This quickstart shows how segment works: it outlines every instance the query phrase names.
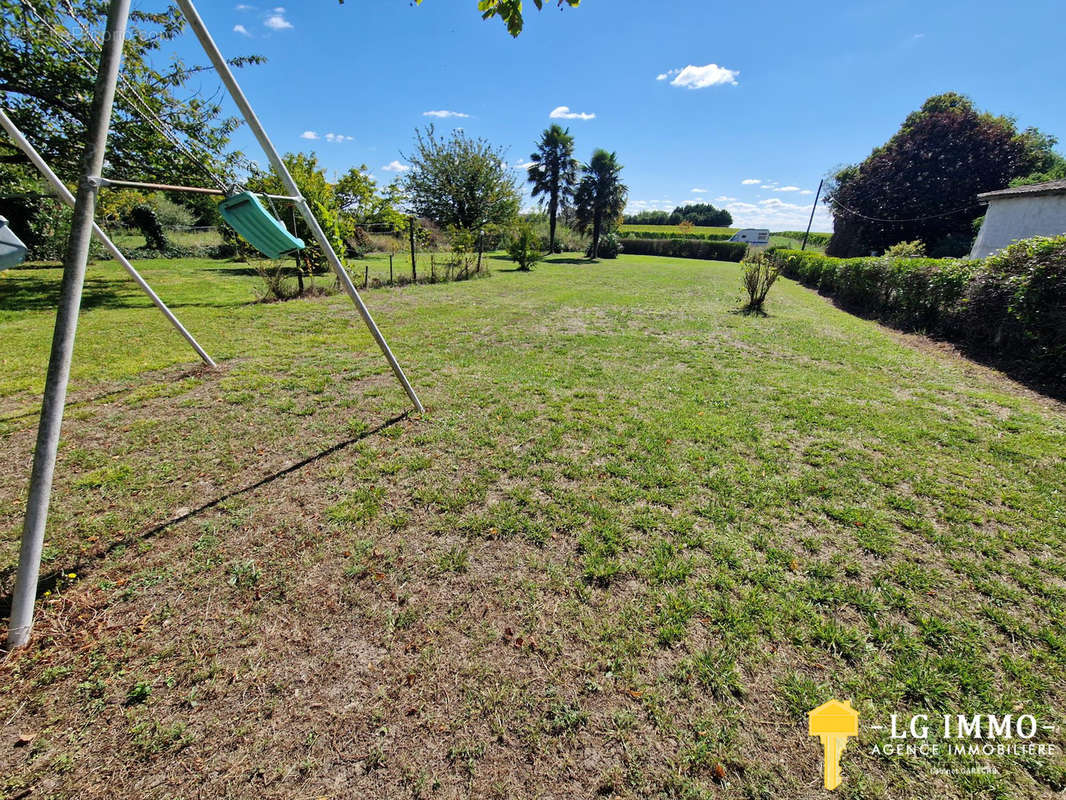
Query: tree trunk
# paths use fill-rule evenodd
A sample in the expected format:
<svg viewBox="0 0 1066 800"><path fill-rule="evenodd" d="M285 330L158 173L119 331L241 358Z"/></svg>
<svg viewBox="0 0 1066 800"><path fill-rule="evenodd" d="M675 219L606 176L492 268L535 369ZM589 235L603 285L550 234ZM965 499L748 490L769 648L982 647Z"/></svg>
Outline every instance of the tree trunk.
<svg viewBox="0 0 1066 800"><path fill-rule="evenodd" d="M592 254L592 259L594 260L598 258L598 249L600 236L601 220L601 216L598 212L594 218L593 231Z"/></svg>
<svg viewBox="0 0 1066 800"><path fill-rule="evenodd" d="M549 254L555 254L555 243L557 212L557 200L553 197L552 201L549 206L549 222L550 226L549 241Z"/></svg>

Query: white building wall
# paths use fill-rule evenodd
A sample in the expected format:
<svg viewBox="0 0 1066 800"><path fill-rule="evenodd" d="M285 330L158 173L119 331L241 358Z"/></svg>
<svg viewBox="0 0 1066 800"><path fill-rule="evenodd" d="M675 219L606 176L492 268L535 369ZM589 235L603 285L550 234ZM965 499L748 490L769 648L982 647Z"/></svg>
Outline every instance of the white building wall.
<svg viewBox="0 0 1066 800"><path fill-rule="evenodd" d="M1056 236L1066 234L1066 193L1043 195L1020 195L1016 197L991 198L981 229L970 253L970 258L983 258L1008 246L1012 242L1036 236Z"/></svg>

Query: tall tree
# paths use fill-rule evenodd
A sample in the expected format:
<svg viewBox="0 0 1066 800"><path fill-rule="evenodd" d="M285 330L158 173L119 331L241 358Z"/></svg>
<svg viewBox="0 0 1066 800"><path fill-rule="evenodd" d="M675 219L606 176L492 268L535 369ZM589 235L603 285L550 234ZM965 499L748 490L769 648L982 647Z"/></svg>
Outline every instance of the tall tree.
<svg viewBox="0 0 1066 800"><path fill-rule="evenodd" d="M351 167L335 184L334 189L338 204L343 214L355 224L362 225L379 223L392 225L398 229L403 225L405 218L396 208L402 200L400 188L394 182L380 188L365 164L358 167Z"/></svg>
<svg viewBox="0 0 1066 800"><path fill-rule="evenodd" d="M975 219L984 211L976 198L979 193L1004 188L1015 178L1028 174L1053 160L1048 155L1055 140L1032 129L1019 132L1011 118L978 111L970 99L953 92L929 98L920 109L908 116L897 133L860 164L846 167L836 174L825 197L834 215L834 233L827 251L834 256L856 256L884 250L901 241L921 240L931 255L961 255L968 251Z"/></svg>
<svg viewBox="0 0 1066 800"><path fill-rule="evenodd" d="M572 198L577 179L578 162L573 157L574 141L568 129L563 129L558 124L554 124L541 135L537 151L531 155L532 164L528 170L528 180L533 186L532 197L546 196L549 219L549 252L554 253L557 218L559 211L566 208Z"/></svg>
<svg viewBox="0 0 1066 800"><path fill-rule="evenodd" d="M108 163L121 166L122 177L161 182L205 182L205 170L224 171L230 166L225 153L237 119L223 117L218 95L204 96L189 83L208 67L188 65L176 57L158 58L183 28L183 19L175 7L158 12L132 10L125 42L121 83L115 104L108 146ZM32 4L14 0L0 0L0 102L62 179L75 183L99 58L99 41L108 5L97 0L35 0ZM12 165L27 175L33 174L24 156L0 136L0 164ZM262 62L258 56L230 60L233 66ZM169 130L186 148L177 147L159 131Z"/></svg>
<svg viewBox="0 0 1066 800"><path fill-rule="evenodd" d="M592 239L591 258L598 259L600 237L603 232L611 230L624 209L628 196L628 189L620 180L622 166L618 163L616 153L596 149L589 163L582 166L583 176L575 194L576 218L579 229L583 232L591 232Z"/></svg>
<svg viewBox="0 0 1066 800"><path fill-rule="evenodd" d="M425 131L416 130L415 152L405 155L411 166L402 181L409 205L418 215L426 217L441 226L473 231L487 225L508 225L517 215L520 198L514 179L506 165L506 150L491 145L486 139L472 139L460 130L454 131L448 139L438 138L431 124Z"/></svg>

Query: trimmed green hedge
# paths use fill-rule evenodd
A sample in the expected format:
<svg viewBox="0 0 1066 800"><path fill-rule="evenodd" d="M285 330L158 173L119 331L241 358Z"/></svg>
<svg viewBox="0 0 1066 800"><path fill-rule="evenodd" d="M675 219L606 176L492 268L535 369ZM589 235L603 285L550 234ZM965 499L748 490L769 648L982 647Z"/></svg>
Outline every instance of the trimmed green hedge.
<svg viewBox="0 0 1066 800"><path fill-rule="evenodd" d="M727 241L734 235L729 233L706 233L694 232L690 233L671 231L662 232L640 231L619 231L620 235L625 239L633 238L648 239L685 239L709 241Z"/></svg>
<svg viewBox="0 0 1066 800"><path fill-rule="evenodd" d="M808 237L808 244L812 244L818 246L826 246L832 236L832 233L811 232ZM802 241L805 235L805 231L781 231L779 232L772 232L772 236L777 236Z"/></svg>
<svg viewBox="0 0 1066 800"><path fill-rule="evenodd" d="M729 242L692 239L672 239L624 238L623 243L623 253L631 255L647 255L740 262L747 250L747 244Z"/></svg>
<svg viewBox="0 0 1066 800"><path fill-rule="evenodd" d="M936 334L998 359L1022 364L1056 392L1066 391L1066 237L1039 237L1017 243L982 262L952 259L868 257L844 260L806 251L776 249L771 254L784 275L836 298L842 306L880 318L897 325Z"/></svg>
<svg viewBox="0 0 1066 800"><path fill-rule="evenodd" d="M833 258L811 251L775 250L772 255L780 266L783 274L837 298L843 305L863 313L874 315L905 327L939 332L958 311L967 287L979 270L979 263L949 259L868 257L852 259Z"/></svg>

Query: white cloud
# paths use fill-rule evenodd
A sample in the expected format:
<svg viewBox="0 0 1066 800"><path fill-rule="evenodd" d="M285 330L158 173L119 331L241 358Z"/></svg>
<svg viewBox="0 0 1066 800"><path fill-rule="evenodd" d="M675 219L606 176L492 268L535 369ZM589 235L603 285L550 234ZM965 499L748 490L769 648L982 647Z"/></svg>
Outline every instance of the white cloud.
<svg viewBox="0 0 1066 800"><path fill-rule="evenodd" d="M234 9L239 12L243 12L255 10L254 6L246 4L238 4Z"/></svg>
<svg viewBox="0 0 1066 800"><path fill-rule="evenodd" d="M411 167L397 160L394 160L388 164L381 167L381 169L387 172L404 172L409 170Z"/></svg>
<svg viewBox="0 0 1066 800"><path fill-rule="evenodd" d="M233 27L233 31L237 33L247 37L251 37L252 35L247 29L244 25L238 24Z"/></svg>
<svg viewBox="0 0 1066 800"><path fill-rule="evenodd" d="M300 134L300 138L308 140L317 140L321 137L314 131L310 130L307 130Z"/></svg>
<svg viewBox="0 0 1066 800"><path fill-rule="evenodd" d="M572 112L568 106L559 106L550 113L550 118L554 119L583 120L590 120L596 117L595 113L584 113Z"/></svg>
<svg viewBox="0 0 1066 800"><path fill-rule="evenodd" d="M812 190L801 190L800 193L802 195L810 195L814 193Z"/></svg>
<svg viewBox="0 0 1066 800"><path fill-rule="evenodd" d="M677 70L672 70L665 73L659 74L656 78L657 81L661 81L665 80L678 72Z"/></svg>
<svg viewBox="0 0 1066 800"><path fill-rule="evenodd" d="M325 141L333 143L340 143L354 141L354 137L334 133L330 132L325 134Z"/></svg>
<svg viewBox="0 0 1066 800"><path fill-rule="evenodd" d="M724 203L735 202L738 198L722 195L714 198L714 202L719 203Z"/></svg>
<svg viewBox="0 0 1066 800"><path fill-rule="evenodd" d="M440 118L469 118L470 115L465 113L447 110L433 110L424 112L422 116Z"/></svg>
<svg viewBox="0 0 1066 800"><path fill-rule="evenodd" d="M701 89L719 85L737 85L737 78L740 70L731 70L712 63L702 66L688 65L681 69L671 70L659 76L657 80L664 80L668 77L674 76L669 85L691 89Z"/></svg>
<svg viewBox="0 0 1066 800"><path fill-rule="evenodd" d="M513 166L517 169L527 169L532 166L536 162L530 161L517 161Z"/></svg>
<svg viewBox="0 0 1066 800"><path fill-rule="evenodd" d="M744 179L742 182L743 185L753 185L762 183L760 179Z"/></svg>
<svg viewBox="0 0 1066 800"><path fill-rule="evenodd" d="M800 187L789 185L787 186L779 187L775 187L772 191L779 192L791 192L800 191Z"/></svg>
<svg viewBox="0 0 1066 800"><path fill-rule="evenodd" d="M699 188L694 188L690 190L691 193L704 194L708 192L708 190L707 189Z"/></svg>
<svg viewBox="0 0 1066 800"><path fill-rule="evenodd" d="M294 28L293 24L285 18L285 9L281 7L273 9L272 13L264 19L264 25L272 30L279 31Z"/></svg>

